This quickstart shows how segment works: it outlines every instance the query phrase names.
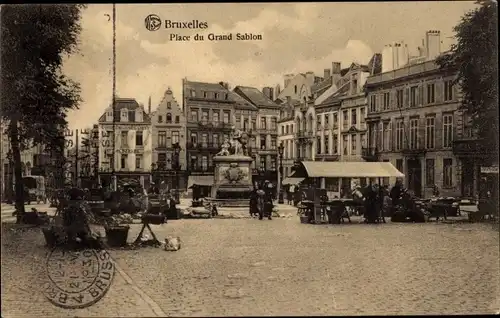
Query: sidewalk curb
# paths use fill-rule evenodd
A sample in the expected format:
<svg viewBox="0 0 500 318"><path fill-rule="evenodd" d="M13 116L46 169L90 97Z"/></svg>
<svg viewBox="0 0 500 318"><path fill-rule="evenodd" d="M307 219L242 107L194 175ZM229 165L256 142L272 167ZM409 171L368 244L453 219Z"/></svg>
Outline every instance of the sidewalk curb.
<svg viewBox="0 0 500 318"><path fill-rule="evenodd" d="M115 266L116 271L123 277L127 284L129 284L134 290L149 306L155 314L156 316L161 317L166 317L167 315L155 301L147 294L135 284L131 277L119 266L116 260L112 257L111 258L113 259Z"/></svg>

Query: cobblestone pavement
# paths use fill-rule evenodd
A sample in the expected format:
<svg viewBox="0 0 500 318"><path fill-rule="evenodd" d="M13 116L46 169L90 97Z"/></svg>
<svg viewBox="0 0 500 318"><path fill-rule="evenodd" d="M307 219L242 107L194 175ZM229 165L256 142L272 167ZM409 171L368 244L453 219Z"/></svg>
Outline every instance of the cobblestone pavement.
<svg viewBox="0 0 500 318"><path fill-rule="evenodd" d="M163 314L148 303L148 297L130 281L126 275L116 272L111 288L102 300L88 308L73 310L67 310L56 307L47 301L41 290L45 279L45 263L49 250L43 246L45 244L41 230L36 228L12 231L16 225L3 223L2 228L2 274L1 278L2 286L1 301L2 317L117 317L121 316L132 317L147 316L151 317Z"/></svg>
<svg viewBox="0 0 500 318"><path fill-rule="evenodd" d="M363 224L323 225L301 225L296 217L270 220L244 219L208 219L178 220L152 227L158 237L181 236L182 248L176 252L168 252L155 248L110 251L119 268L110 291L101 301L89 308L78 310L62 310L48 303L39 291L43 278L43 264L47 251L43 246L43 237L39 230L27 232L2 231L2 316L150 316L323 315L420 314L454 314L493 313L499 310L499 233L487 224L446 224L440 223L367 225ZM128 241L133 240L140 229L140 225L132 225Z"/></svg>
<svg viewBox="0 0 500 318"><path fill-rule="evenodd" d="M170 235L182 237L182 249L176 252L167 252L152 248L133 251L113 251L114 257L137 285L143 290L170 316L260 315L299 315L438 314L493 313L498 311L499 273L499 233L486 224L444 224L440 223L367 225L363 224L323 225L304 225L294 218L267 220L246 219L236 220L181 220L153 228L159 237ZM128 239L133 239L140 227L134 226Z"/></svg>

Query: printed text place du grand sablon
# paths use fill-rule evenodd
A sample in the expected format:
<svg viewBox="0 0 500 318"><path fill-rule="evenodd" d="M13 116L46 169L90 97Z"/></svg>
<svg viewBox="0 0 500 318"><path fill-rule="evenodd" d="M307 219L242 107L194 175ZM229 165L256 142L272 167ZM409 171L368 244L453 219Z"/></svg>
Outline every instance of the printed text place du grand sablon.
<svg viewBox="0 0 500 318"><path fill-rule="evenodd" d="M231 34L233 33L221 34L210 33L207 35L196 34L194 35L184 35L173 33L169 35L169 41L203 41L206 39L210 41L229 41L236 40L240 41L257 40L262 40L262 35L258 34L248 33L239 33ZM189 21L179 21L165 20L164 25L166 29L208 29L208 22L204 21L195 20Z"/></svg>

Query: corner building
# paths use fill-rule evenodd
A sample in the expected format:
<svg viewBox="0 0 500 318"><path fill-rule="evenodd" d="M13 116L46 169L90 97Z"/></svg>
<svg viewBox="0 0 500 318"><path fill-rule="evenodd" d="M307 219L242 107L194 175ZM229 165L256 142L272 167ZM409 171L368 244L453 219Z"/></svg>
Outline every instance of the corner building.
<svg viewBox="0 0 500 318"><path fill-rule="evenodd" d="M441 69L435 64L440 41L434 39L440 35L438 31L428 31L425 44L433 47L419 48L420 56L409 57L403 45L392 45L384 50L382 55L383 73L368 77L366 85L369 106L367 119L368 127L368 147L362 152L366 161L389 161L400 171L405 174L405 186L415 192L416 196L426 198L432 196L432 187L436 184L439 188L442 196L458 196L462 193L461 181L462 167L452 151L454 138L463 127L462 114L459 110L460 102L460 91L452 83L455 75L454 71ZM399 56L398 63L394 63L394 56Z"/></svg>

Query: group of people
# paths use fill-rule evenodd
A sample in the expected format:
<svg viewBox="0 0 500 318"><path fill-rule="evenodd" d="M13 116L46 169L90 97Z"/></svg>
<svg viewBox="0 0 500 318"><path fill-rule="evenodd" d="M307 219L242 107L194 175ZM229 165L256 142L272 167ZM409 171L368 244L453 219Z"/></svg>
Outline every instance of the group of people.
<svg viewBox="0 0 500 318"><path fill-rule="evenodd" d="M272 212L274 207L273 202L273 186L271 182L267 180L261 183L255 181L250 197L250 213L251 217L258 216L259 220L261 220L266 216L270 221L272 218Z"/></svg>

